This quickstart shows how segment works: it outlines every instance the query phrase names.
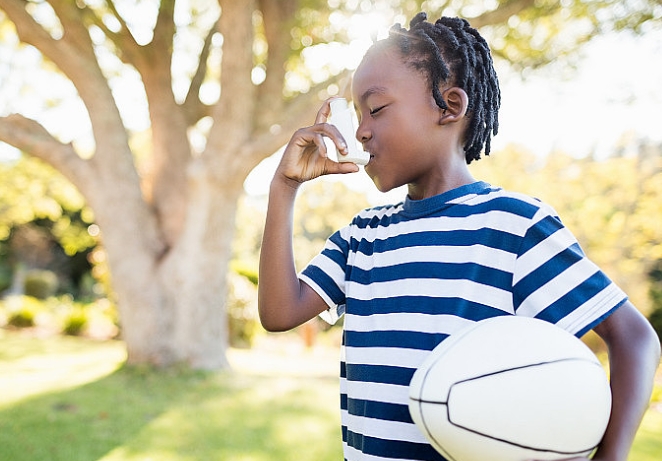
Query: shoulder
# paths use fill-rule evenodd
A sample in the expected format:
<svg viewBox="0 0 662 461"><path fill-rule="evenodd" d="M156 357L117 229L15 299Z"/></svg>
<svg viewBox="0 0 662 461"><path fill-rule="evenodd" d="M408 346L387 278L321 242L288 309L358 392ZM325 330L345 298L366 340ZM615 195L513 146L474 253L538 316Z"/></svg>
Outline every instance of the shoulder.
<svg viewBox="0 0 662 461"><path fill-rule="evenodd" d="M520 192L507 190L499 187L488 185L481 192L465 198L464 205L471 206L477 213L484 212L482 213L494 212L517 216L534 221L541 219L548 216L559 218L553 207L537 198Z"/></svg>
<svg viewBox="0 0 662 461"><path fill-rule="evenodd" d="M388 225L399 219L398 217L403 209L403 202L395 204L381 205L364 209L355 215L351 222L350 226L361 228L375 228L373 227Z"/></svg>

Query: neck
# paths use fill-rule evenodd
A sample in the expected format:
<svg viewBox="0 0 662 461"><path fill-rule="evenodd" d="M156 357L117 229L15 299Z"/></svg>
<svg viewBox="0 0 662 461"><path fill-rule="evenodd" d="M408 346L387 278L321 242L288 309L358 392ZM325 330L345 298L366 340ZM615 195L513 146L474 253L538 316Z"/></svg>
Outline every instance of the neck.
<svg viewBox="0 0 662 461"><path fill-rule="evenodd" d="M468 167L462 155L462 162L457 161L438 167L435 175L428 175L427 180L408 184L408 194L411 199L415 200L419 200L431 197L443 193L461 186L476 182Z"/></svg>

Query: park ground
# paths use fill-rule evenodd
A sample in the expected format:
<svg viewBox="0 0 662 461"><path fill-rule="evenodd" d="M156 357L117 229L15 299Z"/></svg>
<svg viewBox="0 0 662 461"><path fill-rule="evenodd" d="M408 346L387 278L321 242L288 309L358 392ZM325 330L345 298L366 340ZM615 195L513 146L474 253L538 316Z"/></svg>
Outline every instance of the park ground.
<svg viewBox="0 0 662 461"><path fill-rule="evenodd" d="M126 354L122 341L39 335L25 331L0 330L0 460L25 461L212 461L335 461L342 459L338 407L338 337L335 331L320 335L312 347L306 347L301 337L295 334L261 335L252 349L229 349L228 356L233 370L221 372L195 372L182 369L163 371L124 365ZM639 433L629 461L660 461L662 453L662 368L658 373L654 396Z"/></svg>

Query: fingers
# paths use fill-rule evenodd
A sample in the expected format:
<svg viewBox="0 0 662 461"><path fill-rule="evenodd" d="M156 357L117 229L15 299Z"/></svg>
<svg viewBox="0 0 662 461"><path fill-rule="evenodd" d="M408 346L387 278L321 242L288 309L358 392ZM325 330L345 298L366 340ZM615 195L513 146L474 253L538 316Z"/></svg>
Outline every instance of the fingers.
<svg viewBox="0 0 662 461"><path fill-rule="evenodd" d="M318 111L315 121L315 124L323 123L327 122L331 112L330 106L330 102L338 97L332 97L326 99Z"/></svg>
<svg viewBox="0 0 662 461"><path fill-rule="evenodd" d="M313 148L323 157L327 157L327 147L324 141L324 138L322 130L324 125L312 125L314 126L299 129L294 134L290 142L293 145L303 150L309 150Z"/></svg>
<svg viewBox="0 0 662 461"><path fill-rule="evenodd" d="M322 105L317 113L314 125L297 130L293 135L285 150L279 166L279 172L286 178L300 182L307 181L326 174L343 174L355 172L359 170L358 166L352 163L339 163L328 158L327 146L324 138L329 138L335 145L340 154L347 154L348 150L346 142L337 128L327 122L331 112L330 103L333 98L329 98Z"/></svg>
<svg viewBox="0 0 662 461"><path fill-rule="evenodd" d="M330 131L325 133L334 143L339 152L343 155L347 155L348 153L347 141L336 127L333 125L328 124L328 120L331 114L331 101L338 98L336 95L325 100L317 113L315 121L315 125L326 124Z"/></svg>
<svg viewBox="0 0 662 461"><path fill-rule="evenodd" d="M324 174L345 174L358 172L359 168L356 164L348 162L342 163L337 162L333 161L327 159L327 162Z"/></svg>

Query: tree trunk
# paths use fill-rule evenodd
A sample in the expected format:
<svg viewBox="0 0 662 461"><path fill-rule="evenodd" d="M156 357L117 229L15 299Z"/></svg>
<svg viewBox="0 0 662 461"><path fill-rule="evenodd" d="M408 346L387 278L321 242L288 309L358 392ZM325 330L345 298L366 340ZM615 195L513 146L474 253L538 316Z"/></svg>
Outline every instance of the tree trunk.
<svg viewBox="0 0 662 461"><path fill-rule="evenodd" d="M200 162L194 162L188 171L189 185L189 206L183 232L177 244L168 254L159 270L159 280L165 299L163 305L164 314L173 324L168 326L169 352L176 362L184 362L195 368L210 369L224 368L228 365L225 352L228 341L227 319L225 306L227 287L227 270L232 252L231 244L234 233L237 201L243 190L237 181L220 181Z"/></svg>

